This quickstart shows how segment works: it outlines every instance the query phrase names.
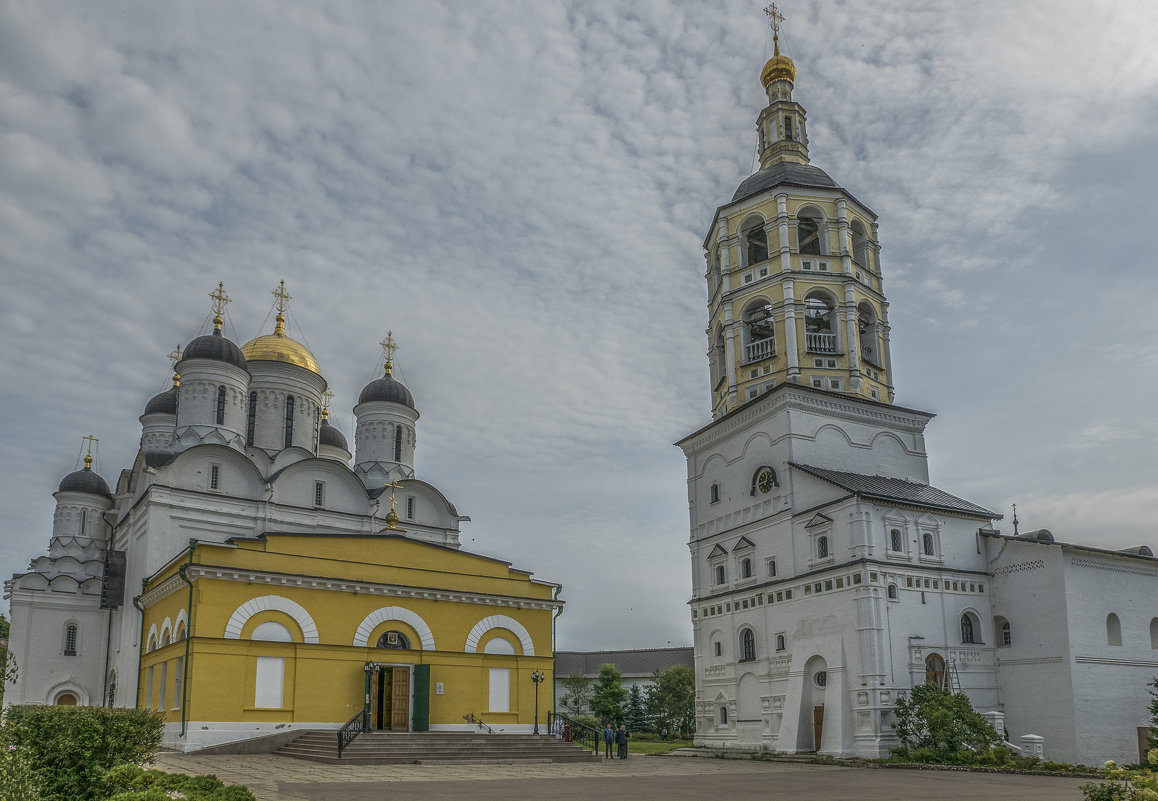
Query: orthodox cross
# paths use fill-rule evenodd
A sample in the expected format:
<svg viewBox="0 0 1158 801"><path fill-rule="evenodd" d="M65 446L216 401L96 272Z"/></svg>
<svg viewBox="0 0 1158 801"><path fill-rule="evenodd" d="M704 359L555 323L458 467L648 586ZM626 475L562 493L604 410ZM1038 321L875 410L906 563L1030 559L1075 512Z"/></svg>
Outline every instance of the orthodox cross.
<svg viewBox="0 0 1158 801"><path fill-rule="evenodd" d="M392 372L392 364L394 356L399 347L392 336L392 331L388 331L387 337L379 343L383 349L385 356L385 374L389 376Z"/></svg>
<svg viewBox="0 0 1158 801"><path fill-rule="evenodd" d="M167 356L173 364L174 373L173 377L174 387L179 386L179 376L176 371L176 366L182 358L180 342L171 354L170 352Z"/></svg>
<svg viewBox="0 0 1158 801"><path fill-rule="evenodd" d="M223 323L223 314L226 307L231 301L229 297L225 292L223 288L223 282L219 282L218 288L209 294L209 296L213 302L213 309L215 313L214 319L215 331L220 331Z"/></svg>
<svg viewBox="0 0 1158 801"><path fill-rule="evenodd" d="M323 419L328 419L328 410L330 402L335 395L328 389L322 393L324 401L322 413Z"/></svg>
<svg viewBox="0 0 1158 801"><path fill-rule="evenodd" d="M283 278L280 282L279 288L271 292L276 300L276 306L280 314L284 314L289 302L292 298L285 289L285 282Z"/></svg>
<svg viewBox="0 0 1158 801"><path fill-rule="evenodd" d="M779 26L785 19L783 15L779 12L775 3L772 3L764 9L764 13L770 18L770 24L774 32L774 35L778 34Z"/></svg>
<svg viewBox="0 0 1158 801"><path fill-rule="evenodd" d="M395 490L403 487L395 480L392 481L383 486L391 488L391 512L394 512L396 507Z"/></svg>
<svg viewBox="0 0 1158 801"><path fill-rule="evenodd" d="M87 435L81 438L83 440L87 440L87 452L84 458L85 469L91 469L92 461L92 447L94 442L99 442L99 439L92 435Z"/></svg>

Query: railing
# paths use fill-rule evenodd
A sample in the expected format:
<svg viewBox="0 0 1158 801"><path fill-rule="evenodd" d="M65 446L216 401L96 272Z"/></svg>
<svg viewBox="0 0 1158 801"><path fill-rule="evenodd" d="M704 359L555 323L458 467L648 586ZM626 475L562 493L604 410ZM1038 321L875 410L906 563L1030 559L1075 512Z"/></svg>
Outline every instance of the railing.
<svg viewBox="0 0 1158 801"><path fill-rule="evenodd" d="M363 733L363 710L358 710L360 711L337 731L338 744L337 745L339 758L341 757L344 750L359 734Z"/></svg>
<svg viewBox="0 0 1158 801"><path fill-rule="evenodd" d="M752 362L776 356L775 342L774 338L769 337L764 339L753 342L745 346L745 362Z"/></svg>
<svg viewBox="0 0 1158 801"><path fill-rule="evenodd" d="M590 726L573 720L563 715L549 711L547 717L547 732L561 738L565 741L577 743L583 747L591 750L598 756L602 735L600 731Z"/></svg>
<svg viewBox="0 0 1158 801"><path fill-rule="evenodd" d="M468 713L462 716L463 720L469 723L477 725L479 729L485 730L490 734L495 734L493 728L478 718L472 713Z"/></svg>
<svg viewBox="0 0 1158 801"><path fill-rule="evenodd" d="M837 336L834 334L812 333L810 332L806 334L806 347L808 352L838 354L837 341Z"/></svg>

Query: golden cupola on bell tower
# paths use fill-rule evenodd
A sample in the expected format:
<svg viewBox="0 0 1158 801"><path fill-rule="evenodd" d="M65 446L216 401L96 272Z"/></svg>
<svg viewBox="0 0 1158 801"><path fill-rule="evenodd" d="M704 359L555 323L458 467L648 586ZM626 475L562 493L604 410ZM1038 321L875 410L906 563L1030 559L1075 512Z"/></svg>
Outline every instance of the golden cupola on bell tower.
<svg viewBox="0 0 1158 801"><path fill-rule="evenodd" d="M704 242L709 303L708 356L711 374L713 414L718 417L786 382L888 403L894 396L889 349L888 304L883 291L875 213L809 160L804 109L791 97L797 74L793 60L780 52L780 26L784 18L773 4L767 8L773 35L773 54L761 71L760 79L769 102L757 119L760 170L743 181L730 201L719 207Z"/></svg>

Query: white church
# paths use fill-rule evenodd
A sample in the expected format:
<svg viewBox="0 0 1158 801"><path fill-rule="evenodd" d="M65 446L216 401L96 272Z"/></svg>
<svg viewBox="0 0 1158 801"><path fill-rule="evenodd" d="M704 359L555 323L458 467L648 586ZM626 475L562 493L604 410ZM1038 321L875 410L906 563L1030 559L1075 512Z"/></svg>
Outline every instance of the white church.
<svg viewBox="0 0 1158 801"><path fill-rule="evenodd" d="M1027 734L1042 738L1046 758L1097 765L1108 759L1135 762L1148 720L1149 684L1158 672L1158 562L1147 546L1120 551L1057 541L1049 531L1003 533L994 527L1002 515L930 485L924 431L934 415L896 405L876 214L809 160L805 110L791 97L797 69L777 48L760 75L769 102L757 118L760 166L716 212L705 240L713 422L677 443L687 457L698 745L876 758L898 744L890 723L897 697L927 680L964 693L1016 744Z"/></svg>

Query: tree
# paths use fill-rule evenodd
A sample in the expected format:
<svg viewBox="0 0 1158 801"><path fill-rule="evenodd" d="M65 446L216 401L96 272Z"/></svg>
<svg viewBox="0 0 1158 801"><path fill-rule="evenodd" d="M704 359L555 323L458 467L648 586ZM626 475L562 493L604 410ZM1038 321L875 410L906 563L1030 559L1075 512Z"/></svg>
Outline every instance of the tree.
<svg viewBox="0 0 1158 801"><path fill-rule="evenodd" d="M693 671L685 666L675 666L666 670L658 670L653 673L652 682L647 691L647 708L656 726L666 726L671 732L686 735L694 734L695 710L695 679Z"/></svg>
<svg viewBox="0 0 1158 801"><path fill-rule="evenodd" d="M2 707L6 684L16 680L18 673L16 661L8 647L9 623L5 616L0 613L0 707Z"/></svg>
<svg viewBox="0 0 1158 801"><path fill-rule="evenodd" d="M600 668L599 677L593 689L591 707L596 716L603 720L622 721L624 706L627 699L627 692L622 686L622 673L612 664L603 664Z"/></svg>
<svg viewBox="0 0 1158 801"><path fill-rule="evenodd" d="M573 672L561 681L563 693L559 703L563 713L573 718L584 714L588 711L592 693L592 689L585 677L580 672Z"/></svg>
<svg viewBox="0 0 1158 801"><path fill-rule="evenodd" d="M938 761L953 761L959 752L965 749L976 751L993 747L1001 742L1000 736L984 718L974 710L968 697L962 693L950 693L933 683L926 683L913 688L908 697L900 696L896 702L893 729L907 750L927 749L932 752L931 756Z"/></svg>
<svg viewBox="0 0 1158 801"><path fill-rule="evenodd" d="M629 731L643 731L650 728L644 700L644 695L639 685L633 685L630 690L625 711L625 722Z"/></svg>
<svg viewBox="0 0 1158 801"><path fill-rule="evenodd" d="M1151 700L1149 705L1150 713L1150 733L1148 744L1149 748L1158 748L1158 691L1158 676L1153 681L1149 682Z"/></svg>

